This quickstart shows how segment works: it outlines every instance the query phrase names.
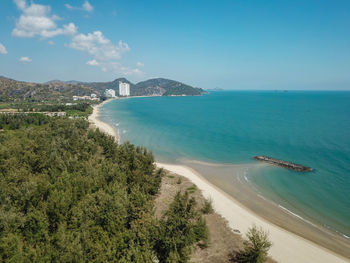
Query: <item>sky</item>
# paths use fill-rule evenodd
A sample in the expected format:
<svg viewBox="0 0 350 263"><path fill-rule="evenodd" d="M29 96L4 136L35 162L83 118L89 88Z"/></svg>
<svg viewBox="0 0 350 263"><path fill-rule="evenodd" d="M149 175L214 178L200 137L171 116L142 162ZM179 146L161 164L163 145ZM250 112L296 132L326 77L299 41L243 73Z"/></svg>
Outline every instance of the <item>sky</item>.
<svg viewBox="0 0 350 263"><path fill-rule="evenodd" d="M0 75L22 81L45 82L51 80L110 81L120 77L125 77L133 82L159 77L174 79L196 87L207 89L213 88L232 89L297 89L328 90L350 90L350 0L297 0L293 1L275 0L219 0L215 1L203 0L117 0L0 0Z"/></svg>

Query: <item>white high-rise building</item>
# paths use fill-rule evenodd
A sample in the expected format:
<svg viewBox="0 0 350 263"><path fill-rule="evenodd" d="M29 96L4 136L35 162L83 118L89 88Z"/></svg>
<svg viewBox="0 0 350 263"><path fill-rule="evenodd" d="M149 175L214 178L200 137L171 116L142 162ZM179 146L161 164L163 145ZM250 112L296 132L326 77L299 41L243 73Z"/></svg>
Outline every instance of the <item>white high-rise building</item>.
<svg viewBox="0 0 350 263"><path fill-rule="evenodd" d="M128 83L119 82L119 96L130 96L130 84Z"/></svg>
<svg viewBox="0 0 350 263"><path fill-rule="evenodd" d="M110 97L114 98L115 96L115 90L111 89L106 89L105 91L105 95L106 97Z"/></svg>

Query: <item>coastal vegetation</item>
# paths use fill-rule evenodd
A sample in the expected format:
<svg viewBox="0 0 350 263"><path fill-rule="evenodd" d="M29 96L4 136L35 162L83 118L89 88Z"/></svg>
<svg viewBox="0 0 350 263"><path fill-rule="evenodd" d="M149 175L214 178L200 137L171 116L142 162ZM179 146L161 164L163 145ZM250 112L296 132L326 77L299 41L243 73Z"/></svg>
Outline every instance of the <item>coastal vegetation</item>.
<svg viewBox="0 0 350 263"><path fill-rule="evenodd" d="M7 130L16 130L22 127L27 127L32 125L36 126L40 126L48 123L50 119L50 117L44 115L39 113L34 113L29 115L23 114L18 114L14 115L8 114L0 114L0 129Z"/></svg>
<svg viewBox="0 0 350 263"><path fill-rule="evenodd" d="M160 226L155 247L160 262L179 262L183 263L187 262L190 258L192 247L196 242L201 241L204 247L208 245L208 230L206 223L201 214L196 207L196 202L194 198L190 198L188 192L182 194L178 192L175 197L169 208L160 221Z"/></svg>
<svg viewBox="0 0 350 263"><path fill-rule="evenodd" d="M205 198L203 208L200 210L204 213L202 214L210 214L214 212L214 210L212 204L212 199L210 198L206 199Z"/></svg>
<svg viewBox="0 0 350 263"><path fill-rule="evenodd" d="M92 108L93 102L80 102L68 103L52 102L48 103L36 102L17 102L15 103L0 103L0 113L13 112L33 113L48 112L65 112L67 117L80 117L87 118L92 112Z"/></svg>
<svg viewBox="0 0 350 263"><path fill-rule="evenodd" d="M187 194L190 199L194 199L195 201L197 211L203 214L202 216L206 223L208 235L208 239L195 243L191 252L189 262L211 263L214 262L235 262L235 256L243 251L246 243L243 237L236 228L233 232L227 220L213 210L207 213L206 209L208 204L211 204L211 199L204 197L200 189L190 194L187 189L194 184L187 178L177 174L170 172L171 177L165 175L162 179L160 189L155 201L155 216L160 220L164 219L166 213L169 211L180 191L182 198ZM271 263L276 262L269 257L266 262ZM169 238L167 244L173 244L169 236ZM182 219L178 218L176 222L180 223ZM171 233L175 233L170 228Z"/></svg>
<svg viewBox="0 0 350 263"><path fill-rule="evenodd" d="M248 240L244 242L244 249L237 253L234 259L234 262L243 263L262 263L267 261L268 255L268 251L272 245L268 238L268 233L262 229L258 228L254 224L248 231L246 235Z"/></svg>
<svg viewBox="0 0 350 263"><path fill-rule="evenodd" d="M186 194L177 194L169 208L159 220L153 215L154 207L154 200L159 190L164 171L155 167L153 155L144 148L135 146L129 143L118 145L111 136L106 135L98 130L88 129L89 123L81 119L71 120L67 118L48 117L41 114L22 114L10 115L2 114L0 118L1 127L0 138L0 262L156 262L187 262L193 245L200 241L205 245L209 237L206 224L193 198Z"/></svg>

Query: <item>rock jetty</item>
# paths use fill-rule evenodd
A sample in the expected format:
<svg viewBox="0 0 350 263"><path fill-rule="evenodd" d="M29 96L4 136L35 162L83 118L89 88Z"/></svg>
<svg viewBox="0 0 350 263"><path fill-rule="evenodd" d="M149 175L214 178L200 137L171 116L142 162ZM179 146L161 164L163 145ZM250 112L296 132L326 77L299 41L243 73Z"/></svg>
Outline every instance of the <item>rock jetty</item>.
<svg viewBox="0 0 350 263"><path fill-rule="evenodd" d="M255 156L254 159L260 161L266 162L277 166L301 172L310 172L313 170L312 168L297 164L280 160L265 156Z"/></svg>

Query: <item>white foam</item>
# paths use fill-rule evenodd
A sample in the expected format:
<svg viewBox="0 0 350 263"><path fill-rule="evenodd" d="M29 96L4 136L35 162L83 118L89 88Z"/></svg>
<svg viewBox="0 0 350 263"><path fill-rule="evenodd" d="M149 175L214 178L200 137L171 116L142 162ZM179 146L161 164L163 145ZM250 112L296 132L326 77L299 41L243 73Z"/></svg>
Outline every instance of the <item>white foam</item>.
<svg viewBox="0 0 350 263"><path fill-rule="evenodd" d="M288 213L298 218L307 223L312 225L313 226L317 228L319 228L319 226L317 226L317 225L313 223L308 220L307 220L299 215L289 210L281 205L278 205L278 207L279 207Z"/></svg>
<svg viewBox="0 0 350 263"><path fill-rule="evenodd" d="M340 234L347 239L350 239L350 236L344 235L346 234Z"/></svg>
<svg viewBox="0 0 350 263"><path fill-rule="evenodd" d="M268 200L263 196L259 194L257 194L259 197L266 201L270 201Z"/></svg>

